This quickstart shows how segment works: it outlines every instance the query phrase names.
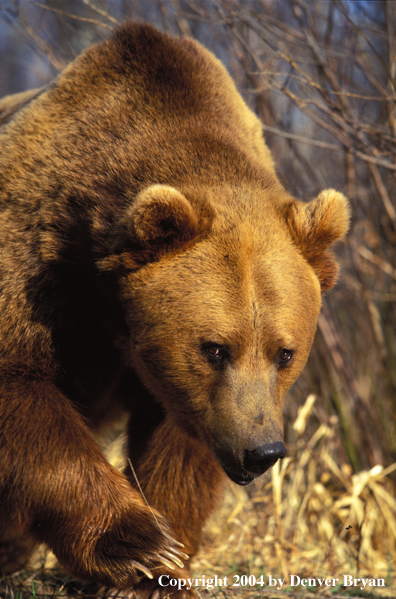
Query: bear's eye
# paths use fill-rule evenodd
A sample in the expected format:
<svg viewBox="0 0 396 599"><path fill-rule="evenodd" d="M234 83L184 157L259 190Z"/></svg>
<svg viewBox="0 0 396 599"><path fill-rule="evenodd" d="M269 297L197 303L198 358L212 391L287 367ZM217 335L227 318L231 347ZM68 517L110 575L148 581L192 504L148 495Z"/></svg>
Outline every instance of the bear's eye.
<svg viewBox="0 0 396 599"><path fill-rule="evenodd" d="M208 354L213 357L219 358L221 355L221 351L219 348L215 347L209 347L207 350Z"/></svg>
<svg viewBox="0 0 396 599"><path fill-rule="evenodd" d="M219 363L224 361L228 356L227 348L223 346L213 343L210 342L202 344L202 350L205 355L210 362L215 363Z"/></svg>
<svg viewBox="0 0 396 599"><path fill-rule="evenodd" d="M288 365L291 361L293 357L294 352L292 350L288 350L288 349L284 348L280 349L277 355L277 359L278 365L281 369L282 368Z"/></svg>

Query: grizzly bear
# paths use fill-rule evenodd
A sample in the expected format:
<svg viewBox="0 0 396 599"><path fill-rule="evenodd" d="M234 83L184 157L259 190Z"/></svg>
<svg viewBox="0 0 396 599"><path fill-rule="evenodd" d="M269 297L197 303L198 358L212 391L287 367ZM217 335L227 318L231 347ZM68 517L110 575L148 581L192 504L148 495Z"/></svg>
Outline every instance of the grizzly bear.
<svg viewBox="0 0 396 599"><path fill-rule="evenodd" d="M159 575L186 576L188 557L197 553L203 524L218 501L225 478L245 486L286 454L282 438L282 397L303 369L313 340L322 293L334 285L338 266L328 246L346 234L349 208L343 194L328 189L308 204L292 198L279 182L257 118L245 104L222 64L194 40L173 38L148 25L129 23L118 29L109 40L88 49L49 86L7 98L0 103L1 300L0 321L0 568L21 567L36 543L45 542L74 576L119 588L134 587L139 596L160 596ZM106 461L93 433L121 409L129 414L128 470L121 474Z"/></svg>

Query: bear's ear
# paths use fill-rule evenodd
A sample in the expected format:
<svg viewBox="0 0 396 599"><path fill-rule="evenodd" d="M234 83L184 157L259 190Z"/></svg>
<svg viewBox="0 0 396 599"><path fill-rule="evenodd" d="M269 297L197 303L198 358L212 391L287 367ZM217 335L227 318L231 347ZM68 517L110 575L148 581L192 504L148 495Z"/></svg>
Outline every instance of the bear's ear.
<svg viewBox="0 0 396 599"><path fill-rule="evenodd" d="M133 240L146 249L167 250L182 245L198 236L200 232L200 225L199 218L191 204L184 195L171 186L159 184L155 184L148 187L139 193L128 212L128 231Z"/></svg>
<svg viewBox="0 0 396 599"><path fill-rule="evenodd" d="M331 244L345 235L349 227L350 213L348 201L344 195L332 189L321 192L317 198L307 203L294 201L289 204L286 213L286 219L294 241L313 268L321 284L322 293L332 287L336 282L338 271L338 266L333 255L328 249Z"/></svg>

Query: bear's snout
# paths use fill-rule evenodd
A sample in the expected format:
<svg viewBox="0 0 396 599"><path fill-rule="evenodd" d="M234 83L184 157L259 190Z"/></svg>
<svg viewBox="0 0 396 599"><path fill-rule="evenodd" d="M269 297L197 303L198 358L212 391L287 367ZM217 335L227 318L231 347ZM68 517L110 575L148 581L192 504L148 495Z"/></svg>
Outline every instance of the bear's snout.
<svg viewBox="0 0 396 599"><path fill-rule="evenodd" d="M276 463L278 459L283 459L286 454L286 449L283 441L276 441L274 442L268 442L254 448L250 449L232 450L231 447L215 445L214 451L218 461L229 478L238 485L245 485L251 483L254 479L263 474Z"/></svg>
<svg viewBox="0 0 396 599"><path fill-rule="evenodd" d="M284 443L280 441L273 443L266 443L252 450L245 450L243 457L243 466L247 471L258 475L262 474L275 464L278 459L283 459L286 453L286 449Z"/></svg>

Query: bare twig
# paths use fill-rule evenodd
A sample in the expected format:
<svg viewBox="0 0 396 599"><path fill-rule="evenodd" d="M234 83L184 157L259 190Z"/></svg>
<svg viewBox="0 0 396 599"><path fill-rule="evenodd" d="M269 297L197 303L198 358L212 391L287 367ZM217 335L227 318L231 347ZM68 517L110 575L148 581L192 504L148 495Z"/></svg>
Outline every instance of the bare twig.
<svg viewBox="0 0 396 599"><path fill-rule="evenodd" d="M72 14L59 9L35 2L34 0L26 0L28 3L49 11L56 13L68 18L77 20L79 21L88 23L111 30L114 28L100 21Z"/></svg>

